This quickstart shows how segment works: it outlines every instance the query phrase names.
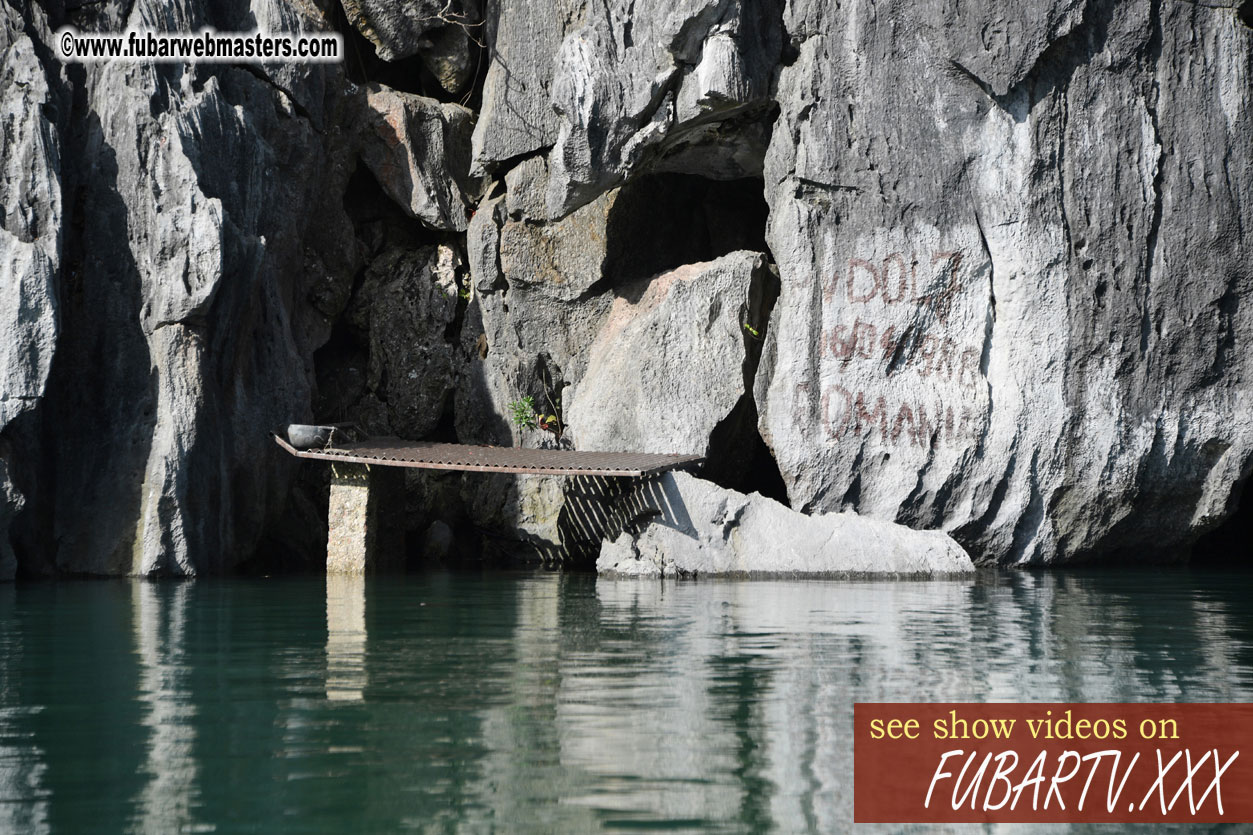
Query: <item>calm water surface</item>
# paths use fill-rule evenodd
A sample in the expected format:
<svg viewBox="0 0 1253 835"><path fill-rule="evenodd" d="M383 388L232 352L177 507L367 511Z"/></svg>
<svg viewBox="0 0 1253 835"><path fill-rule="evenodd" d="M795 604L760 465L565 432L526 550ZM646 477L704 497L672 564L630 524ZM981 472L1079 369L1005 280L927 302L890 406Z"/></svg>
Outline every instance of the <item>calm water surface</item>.
<svg viewBox="0 0 1253 835"><path fill-rule="evenodd" d="M0 832L575 832L662 829L731 832L842 832L850 828L852 703L873 700L1253 701L1253 576L1248 573L993 574L953 582L637 582L550 575L423 575L362 581L295 578L171 583L81 582L0 587Z"/></svg>

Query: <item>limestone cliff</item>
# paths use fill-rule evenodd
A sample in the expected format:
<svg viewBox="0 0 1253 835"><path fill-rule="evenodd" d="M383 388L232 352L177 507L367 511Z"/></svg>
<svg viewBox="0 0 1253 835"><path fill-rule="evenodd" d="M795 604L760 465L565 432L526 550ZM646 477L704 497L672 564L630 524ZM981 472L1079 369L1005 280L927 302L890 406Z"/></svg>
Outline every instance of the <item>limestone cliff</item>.
<svg viewBox="0 0 1253 835"><path fill-rule="evenodd" d="M319 473L282 457L265 432L291 420L355 420L371 432L501 444L558 443L553 433L511 425L508 404L525 396L560 418L561 442L586 447L682 444L712 457L707 476L727 488L758 490L811 514L847 511L949 532L981 561L1047 564L1087 558L1182 559L1194 540L1232 515L1253 465L1253 256L1253 4L1151 0L820 2L813 0L452 0L242 0L238 3L4 0L0 23L0 574L199 574L226 571L253 557L307 559L322 540ZM342 31L347 53L340 64L66 64L57 57L52 33L65 24L84 30ZM435 520L562 550L578 544L561 483L410 473L405 493L416 534Z"/></svg>

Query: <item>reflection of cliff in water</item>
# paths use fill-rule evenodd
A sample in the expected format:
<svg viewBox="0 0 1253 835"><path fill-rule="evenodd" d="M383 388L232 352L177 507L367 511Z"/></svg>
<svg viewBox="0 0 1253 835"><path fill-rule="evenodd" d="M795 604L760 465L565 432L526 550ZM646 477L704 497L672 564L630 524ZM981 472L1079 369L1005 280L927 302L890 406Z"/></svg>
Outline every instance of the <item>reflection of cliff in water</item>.
<svg viewBox="0 0 1253 835"><path fill-rule="evenodd" d="M569 651L569 636L562 623L563 610L569 619L569 608L562 593L566 580L557 575L547 582L521 582L516 585L515 621L507 640L511 657L504 679L494 684L490 701L496 703L483 711L482 736L486 754L482 762L481 777L468 787L470 807L486 809L485 820L533 822L537 831L593 831L592 820L576 808L551 803L554 791L565 793L570 790L570 777L563 753L559 699L565 689L561 675L562 659Z"/></svg>
<svg viewBox="0 0 1253 835"><path fill-rule="evenodd" d="M41 835L50 832L49 811L44 784L46 771L45 752L24 726L28 714L37 712L39 708L29 706L30 695L23 686L20 666L27 661L24 637L17 629L10 628L0 631L0 832L19 832ZM0 607L10 611L15 605L16 589L9 585L0 588Z"/></svg>
<svg viewBox="0 0 1253 835"><path fill-rule="evenodd" d="M351 580L34 584L0 589L0 832L280 829L296 820L328 831L492 831L578 831L650 825L728 831L843 832L852 815L851 704L860 701L1248 701L1253 699L1249 583L1230 574L1074 572L1065 575L1020 573L946 582L607 582L574 575L433 575Z"/></svg>
<svg viewBox="0 0 1253 835"><path fill-rule="evenodd" d="M185 584L160 587L146 582L132 582L133 627L140 668L139 699L146 704L146 714L142 722L148 731L145 761L141 771L147 780L137 798L134 831L144 833L161 833L187 830L193 823L193 808L198 797L198 762L193 753L196 736L196 708L188 688L188 666L184 657L189 586Z"/></svg>
<svg viewBox="0 0 1253 835"><path fill-rule="evenodd" d="M517 663L511 670L506 704L486 711L484 740L489 749L480 799L502 820L534 819L536 794L562 800L543 813L568 826L654 821L740 824L757 831L839 831L852 817L851 704L861 701L1053 701L1234 700L1249 694L1251 681L1214 680L1212 670L1231 669L1221 654L1233 627L1222 598L1186 594L1163 612L1158 576L1021 574L973 582L901 583L672 583L596 580L594 601L566 588L579 580L521 582L514 642Z"/></svg>

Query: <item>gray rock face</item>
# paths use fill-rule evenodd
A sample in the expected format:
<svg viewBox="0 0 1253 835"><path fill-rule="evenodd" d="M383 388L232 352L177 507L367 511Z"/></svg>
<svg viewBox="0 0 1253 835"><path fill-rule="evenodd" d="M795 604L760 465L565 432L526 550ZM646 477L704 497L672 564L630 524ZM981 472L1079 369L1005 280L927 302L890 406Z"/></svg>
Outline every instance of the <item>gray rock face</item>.
<svg viewBox="0 0 1253 835"><path fill-rule="evenodd" d="M745 235L720 214L721 191L675 194L650 178L608 192L557 221L530 216L545 165L534 157L521 163L506 175L507 192L483 200L470 223L467 238L474 291L463 321L455 411L458 438L467 441L530 446L576 445L583 449L635 449L655 451L705 451L712 432L744 399L751 386L750 337L742 323L764 328L762 285L766 271L761 254L739 251L715 259ZM580 554L600 541L595 526L566 524L569 500L582 503L582 487L503 477L467 481L466 507L476 524L566 554ZM512 405L529 396L540 413L559 415L565 435L517 426L511 418ZM674 272L666 264L690 263Z"/></svg>
<svg viewBox="0 0 1253 835"><path fill-rule="evenodd" d="M79 489L93 497L85 511L56 513L61 571L197 574L220 570L232 554L251 549L272 504L283 501L268 469L289 467L269 450L258 428L279 426L303 415L309 386L285 296L296 290L285 278L293 261L337 261L333 236L318 237L340 217L334 206L307 213L324 200L317 185L296 173L309 164L328 164L311 124L282 112L284 95L240 70L206 79L198 91L187 77L188 95L150 122L133 119L162 84L141 67L105 66L90 94L101 117L97 153L115 167L113 182L85 182L88 199L121 203L125 234L84 247L86 257L101 259L104 270L121 268L116 280L138 292L139 308L129 322L123 309L93 324L98 309L75 310L76 322L87 334L129 329L134 335L104 379L93 385L69 375L60 381L58 421L71 426L68 445L58 438L58 484L67 505L77 505ZM147 390L128 403L102 385L111 379L124 390L145 382ZM91 345L77 340L63 347L91 369ZM79 444L105 447L85 455L74 450ZM99 480L112 469L115 479Z"/></svg>
<svg viewBox="0 0 1253 835"><path fill-rule="evenodd" d="M499 253L500 268L510 287L519 286L532 288L546 296L562 301L573 301L583 294L603 276L609 255L607 225L618 194L613 192L559 221L540 224L527 217L505 220L500 232Z"/></svg>
<svg viewBox="0 0 1253 835"><path fill-rule="evenodd" d="M1248 85L1253 39L1232 10L1150 2L1092 2L1022 6L915 4L885 14L870 4L789 3L784 21L798 57L781 71L776 95L781 107L766 162L770 245L781 270L782 290L756 389L762 433L774 452L795 506L815 513L843 509L951 532L975 553L1004 562L1040 563L1114 551L1141 558L1176 555L1196 530L1212 525L1231 507L1231 487L1253 463L1253 416L1247 396L1253 354L1238 349L1253 322L1242 298L1250 284L1248 216L1252 169Z"/></svg>
<svg viewBox="0 0 1253 835"><path fill-rule="evenodd" d="M557 54L551 102L561 119L550 159L551 176L546 197L549 216L560 216L587 202L669 152L682 153L682 160L670 160L671 169L729 179L760 173L761 146L753 132L734 134L723 143L714 125L769 107L769 80L780 55L779 6L770 2L738 2L734 0L651 0L644 2L622 0L589 8L583 25L566 31ZM695 143L700 151L687 151Z"/></svg>
<svg viewBox="0 0 1253 835"><path fill-rule="evenodd" d="M389 67L388 82L443 91L444 102L363 80L341 65L60 65L50 32L66 22L87 29L327 30L334 22L328 3L37 4L16 0L0 13L0 573L216 573L272 544L304 549L324 494L268 441L266 432L292 422L355 420L383 432L504 444L713 449L754 484L809 514L841 512L947 532L981 560L1037 564L1093 557L1179 558L1197 535L1223 521L1253 466L1249 208L1253 183L1253 35L1248 8L1148 0L1051 0L1041 3L737 0L396 3L343 0L348 19L371 41ZM549 482L433 479L420 511L559 546L578 491ZM510 405L529 396L556 429L517 427Z"/></svg>
<svg viewBox="0 0 1253 835"><path fill-rule="evenodd" d="M588 203L634 174L645 170L694 172L722 180L759 175L768 136L760 121L773 104L769 87L782 47L781 3L728 0L688 0L673 2L615 0L608 4L560 3L555 7L524 3L502 3L488 34L496 55L487 72L481 117L474 133L475 170L491 171L517 158L550 150L544 211L530 216L560 217Z"/></svg>
<svg viewBox="0 0 1253 835"><path fill-rule="evenodd" d="M476 0L416 0L412 2L395 2L391 0L341 0L344 10L349 20L374 46L379 57L387 62L418 55L447 93L459 94L466 85L475 68L471 54L471 43L480 40L476 34L482 26L481 3Z"/></svg>
<svg viewBox="0 0 1253 835"><path fill-rule="evenodd" d="M548 168L545 158L540 155L523 160L506 173L506 206L510 217L516 219L529 218L535 220L548 218L545 193L548 180Z"/></svg>
<svg viewBox="0 0 1253 835"><path fill-rule="evenodd" d="M608 226L620 195L615 191L559 221L548 222L526 217L510 218L504 197L485 198L473 216L467 235L471 273L475 289L462 328L462 363L457 398L458 436L481 442L537 446L552 439L546 432L521 428L504 419L510 414L509 404L529 395L544 413L556 412L563 387L580 379L587 365L588 350L612 304L606 293L589 293L589 289L611 269L612 250Z"/></svg>
<svg viewBox="0 0 1253 835"><path fill-rule="evenodd" d="M483 89L482 106L473 136L473 163L476 174L494 170L506 161L551 147L557 132L557 118L550 101L554 57L566 29L584 14L585 4L579 0L562 0L550 3L513 2L506 0L495 3L485 29L492 59L488 66Z"/></svg>
<svg viewBox="0 0 1253 835"><path fill-rule="evenodd" d="M940 576L973 572L974 568L969 556L948 536L939 532L919 532L895 524L846 513L806 516L764 497L726 490L683 472L668 473L645 485L630 498L637 514L644 519L637 533L626 532L602 546L596 569L603 576L667 577L780 575L799 576L881 575Z"/></svg>
<svg viewBox="0 0 1253 835"><path fill-rule="evenodd" d="M484 199L470 222L467 239L474 292L461 327L461 355L455 405L457 435L465 441L538 447L577 443L580 448L621 448L638 440L651 450L677 445L705 450L710 432L744 394L745 340L737 316L758 303L754 283L760 271L760 255L740 253L686 269L681 280L662 268L657 276L639 272L674 256L685 260L687 244L653 232L658 213L652 190L615 189L557 221L528 214L537 205L535 184L546 167L535 157L509 171L507 193ZM573 531L562 522L566 500L575 488L551 479L499 477L466 479L466 509L476 525L522 539L550 551L582 550L593 533ZM629 322L632 349L648 345L650 328L666 330L646 352L655 359L641 388L613 391L623 370L609 353ZM528 396L541 413L561 416L566 435L516 425L511 418L512 405ZM662 379L671 371L706 390L703 410L675 406L674 386ZM606 405L639 427L630 440L613 436L613 428L601 421ZM682 349L669 336L684 334L683 345L700 347L708 366L682 369ZM649 420L668 409L668 435L648 431ZM670 391L670 406L652 402L627 403L629 397L662 395ZM639 241L654 244L651 254L636 250ZM589 381L588 396L577 394L584 379ZM665 303L675 282L685 285ZM618 325L610 325L613 310L619 310ZM597 403L600 396L615 398L612 403ZM712 330L693 330L696 322ZM646 313L662 306L667 313Z"/></svg>
<svg viewBox="0 0 1253 835"><path fill-rule="evenodd" d="M475 188L468 175L469 161L466 153L473 115L466 108L373 85L367 92L365 121L374 135L363 146L363 159L387 194L411 215L434 229L460 231L466 230L467 195L472 195Z"/></svg>
<svg viewBox="0 0 1253 835"><path fill-rule="evenodd" d="M61 256L60 142L53 125L44 114L51 97L45 73L36 56L34 43L23 31L22 22L15 9L6 5L0 33L0 55L4 55L0 77L0 119L4 129L0 136L0 334L0 377L5 381L0 393L0 430L42 397L50 370L58 328L58 302L55 283Z"/></svg>
<svg viewBox="0 0 1253 835"><path fill-rule="evenodd" d="M584 379L567 398L567 418L575 444L581 449L706 454L714 428L729 415L745 392L742 371L748 357L746 344L752 337L745 327L761 320L761 285L765 259L760 253L734 252L712 262L684 266L641 283L634 292L617 298L591 349Z"/></svg>
<svg viewBox="0 0 1253 835"><path fill-rule="evenodd" d="M3 539L23 543L22 568L29 573L193 574L218 572L249 556L286 497L291 467L264 437L268 430L308 416L308 358L330 326L302 301L312 284L328 274L351 275L352 253L342 250L340 198L349 169L334 157L315 122L335 117L336 101L311 109L292 96L314 96L324 73L345 87L333 66L305 67L274 82L264 69L103 64L31 73L20 38L4 73L26 72L20 123L5 118L4 166L19 166L27 196L5 201L7 232L22 235L36 218L53 225L28 240L45 250L43 257L28 253L3 290L21 286L21 331L38 337L21 351L30 373L3 369L5 392L16 392L15 381L47 378L34 422L26 422L5 468L23 484L25 507ZM118 29L144 22L175 30L246 29L245 20L220 18L189 7L154 10L137 4L128 20L113 6L88 9L78 22ZM39 78L56 77L65 106L74 97L73 125L58 125L60 144L37 119L55 111L39 106ZM280 32L325 26L288 6L259 3L248 15ZM50 274L60 276L54 298L41 299ZM18 343L6 322L3 341L6 350ZM52 257L62 237L59 273ZM55 361L44 367L55 334ZM0 259L21 254L5 245ZM47 37L46 26L27 29Z"/></svg>
<svg viewBox="0 0 1253 835"><path fill-rule="evenodd" d="M59 302L56 289L62 250L61 155L59 136L45 109L53 102L45 72L36 55L36 47L18 10L7 3L0 11L0 433L17 418L35 409L46 390L59 328ZM26 503L10 472L13 455L0 440L0 580L13 578L18 564L10 542L10 524Z"/></svg>

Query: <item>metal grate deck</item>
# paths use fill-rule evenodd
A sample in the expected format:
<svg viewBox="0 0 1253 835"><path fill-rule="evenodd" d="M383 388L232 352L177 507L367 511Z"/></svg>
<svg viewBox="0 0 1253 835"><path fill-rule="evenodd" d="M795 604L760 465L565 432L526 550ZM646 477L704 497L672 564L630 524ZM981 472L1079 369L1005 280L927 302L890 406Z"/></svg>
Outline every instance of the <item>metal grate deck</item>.
<svg viewBox="0 0 1253 835"><path fill-rule="evenodd" d="M339 444L332 448L301 450L295 449L282 436L275 434L275 441L292 455L302 458L379 465L462 471L546 475L643 477L702 462L701 456L623 452L604 452L498 447L412 441L390 438L376 438L365 441Z"/></svg>

